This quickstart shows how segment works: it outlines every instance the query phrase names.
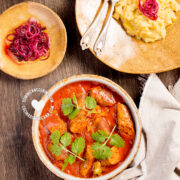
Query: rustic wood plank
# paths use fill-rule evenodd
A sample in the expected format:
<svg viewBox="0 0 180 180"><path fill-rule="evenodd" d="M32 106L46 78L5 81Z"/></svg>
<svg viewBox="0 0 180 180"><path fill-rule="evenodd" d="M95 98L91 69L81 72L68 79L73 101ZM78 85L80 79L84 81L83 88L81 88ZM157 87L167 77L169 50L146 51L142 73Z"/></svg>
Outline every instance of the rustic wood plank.
<svg viewBox="0 0 180 180"><path fill-rule="evenodd" d="M39 0L35 1L46 5L58 13L64 22L67 29L68 37L68 46L66 54L62 64L52 73L42 78L29 81L18 80L11 77L0 71L0 118L1 122L0 131L0 162L1 160L0 167L1 171L0 176L0 180L37 180L42 179L44 180L49 179L54 180L59 179L48 170L40 161L34 149L31 134L31 128L32 122L21 112L21 102L24 95L28 90L38 87L49 89L54 83L67 77L77 74L97 74L111 79L123 87L128 92L138 105L140 97L140 92L139 90L140 84L138 80L138 75L131 75L115 71L102 63L88 51L82 52L79 45L80 40L80 36L76 25L74 11L75 6L74 1L62 0ZM180 69L169 72L159 74L159 76L167 87L170 84L174 84L178 78L180 73ZM21 2L21 0L0 0L0 12L2 12L6 9L14 4Z"/></svg>

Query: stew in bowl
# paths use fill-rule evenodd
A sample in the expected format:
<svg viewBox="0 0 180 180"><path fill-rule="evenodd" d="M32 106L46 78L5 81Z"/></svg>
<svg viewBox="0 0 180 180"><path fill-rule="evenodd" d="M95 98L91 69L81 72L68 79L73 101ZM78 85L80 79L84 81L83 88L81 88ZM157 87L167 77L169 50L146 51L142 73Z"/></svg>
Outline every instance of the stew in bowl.
<svg viewBox="0 0 180 180"><path fill-rule="evenodd" d="M116 84L109 80L102 77L91 75L80 75L65 80L58 83L49 90L49 92L53 99L53 111L48 117L42 120L33 120L33 139L36 151L44 164L54 173L61 178L68 179L88 178L93 179L108 179L118 174L130 164L134 157L138 149L141 135L141 126L137 110L133 102L126 92ZM40 111L34 113L43 116L47 114L52 104L52 102L43 96L44 106L40 113Z"/></svg>

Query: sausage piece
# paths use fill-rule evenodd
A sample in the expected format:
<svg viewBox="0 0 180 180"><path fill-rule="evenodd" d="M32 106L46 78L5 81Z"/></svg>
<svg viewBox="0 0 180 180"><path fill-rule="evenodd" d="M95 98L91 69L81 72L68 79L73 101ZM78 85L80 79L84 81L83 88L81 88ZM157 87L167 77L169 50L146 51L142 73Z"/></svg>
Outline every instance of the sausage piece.
<svg viewBox="0 0 180 180"><path fill-rule="evenodd" d="M87 177L89 174L91 172L94 160L93 151L92 153L91 147L89 144L86 149L85 159L86 159L85 161L81 163L80 168L80 172L83 177Z"/></svg>
<svg viewBox="0 0 180 180"><path fill-rule="evenodd" d="M116 102L112 93L109 91L100 87L100 86L96 87L95 87L91 89L90 94L91 97L95 98L95 99L99 105L104 106L111 106L115 104Z"/></svg>
<svg viewBox="0 0 180 180"><path fill-rule="evenodd" d="M105 160L102 160L101 162L103 166L107 166L114 165L118 163L123 160L123 157L119 151L119 150L120 149L115 146L114 146L111 148L112 152L111 157Z"/></svg>
<svg viewBox="0 0 180 180"><path fill-rule="evenodd" d="M51 144L52 146L51 141L47 146L47 148L49 152L54 159L55 160L57 161L64 160L67 158L69 153L67 151L63 150L62 150L60 155L59 156L55 156L57 155L51 153Z"/></svg>
<svg viewBox="0 0 180 180"><path fill-rule="evenodd" d="M70 129L71 132L76 133L81 133L87 126L88 122L85 115L85 111L81 110L80 111L76 117L71 120L70 121L69 125Z"/></svg>
<svg viewBox="0 0 180 180"><path fill-rule="evenodd" d="M59 134L62 135L66 132L67 132L67 123L60 118L57 111L55 109L50 116L49 115L48 120L49 118L51 123L48 123L47 127L50 132L52 133L52 132L57 130L61 133Z"/></svg>
<svg viewBox="0 0 180 180"><path fill-rule="evenodd" d="M85 100L87 96L87 93L83 91L82 93L76 94L77 100L79 107L84 108L85 108Z"/></svg>
<svg viewBox="0 0 180 180"><path fill-rule="evenodd" d="M120 162L121 160L121 156L119 152L119 148L118 148L115 146L114 146L110 149L112 150L112 154L110 158L107 159L108 161L111 165L114 165Z"/></svg>
<svg viewBox="0 0 180 180"><path fill-rule="evenodd" d="M126 105L119 103L117 103L117 112L118 126L120 131L120 135L127 140L133 140L135 137L135 133L133 121L130 113Z"/></svg>
<svg viewBox="0 0 180 180"><path fill-rule="evenodd" d="M109 125L104 117L97 117L95 120L94 125L95 123L96 131L101 130L105 131L108 135L111 133L111 129Z"/></svg>

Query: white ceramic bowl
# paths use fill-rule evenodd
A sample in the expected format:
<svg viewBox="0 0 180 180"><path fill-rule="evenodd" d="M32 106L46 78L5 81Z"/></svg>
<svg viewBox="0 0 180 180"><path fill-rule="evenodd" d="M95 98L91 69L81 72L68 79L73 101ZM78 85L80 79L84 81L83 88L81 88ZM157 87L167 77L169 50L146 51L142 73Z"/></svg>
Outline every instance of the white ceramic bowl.
<svg viewBox="0 0 180 180"><path fill-rule="evenodd" d="M138 150L140 142L142 129L141 128L141 124L137 108L133 101L126 91L124 90L118 85L110 80L106 78L94 75L77 75L72 77L71 77L61 81L57 83L51 88L48 91L50 95L52 95L58 90L64 86L71 83L81 81L93 81L105 84L107 86L118 94L123 97L124 101L130 110L134 121L136 133L136 135L133 147L130 153L123 163L117 168L113 171L103 176L102 176L95 178L89 178L89 180L103 180L110 179L119 174L130 165L130 164L134 158ZM39 120L33 120L32 128L32 132L33 142L37 153L39 157L46 167L53 173L59 177L68 180L87 180L87 178L78 178L67 174L60 171L57 167L53 165L45 153L41 144L39 140ZM44 104L44 106L48 99L47 95L44 95L41 100L42 100ZM35 111L34 115L39 117L43 108L41 110L37 111Z"/></svg>

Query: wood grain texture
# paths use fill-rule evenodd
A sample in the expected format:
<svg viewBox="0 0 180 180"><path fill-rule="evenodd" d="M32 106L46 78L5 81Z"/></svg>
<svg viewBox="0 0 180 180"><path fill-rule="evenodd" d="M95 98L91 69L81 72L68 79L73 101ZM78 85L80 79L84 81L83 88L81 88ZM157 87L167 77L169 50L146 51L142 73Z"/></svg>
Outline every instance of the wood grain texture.
<svg viewBox="0 0 180 180"><path fill-rule="evenodd" d="M0 180L57 180L59 179L48 170L40 161L34 149L31 134L31 128L32 122L23 113L21 109L21 102L24 95L28 90L39 87L49 89L54 83L67 77L77 74L95 74L107 77L122 86L131 96L135 101L137 105L139 104L140 94L139 88L141 83L138 80L138 75L132 75L118 72L110 68L102 63L88 51L81 51L79 44L80 40L80 35L76 26L74 10L75 5L73 0L40 0L39 2L45 4L59 14L63 21L67 29L68 41L68 48L64 59L61 65L52 73L42 78L28 81L18 80L12 77L11 77L0 71L0 167L1 171L0 176ZM159 74L159 76L167 87L170 84L174 84L178 78L180 73L180 69L178 69L173 71ZM0 0L0 12L2 12L9 7L23 1L17 0Z"/></svg>

